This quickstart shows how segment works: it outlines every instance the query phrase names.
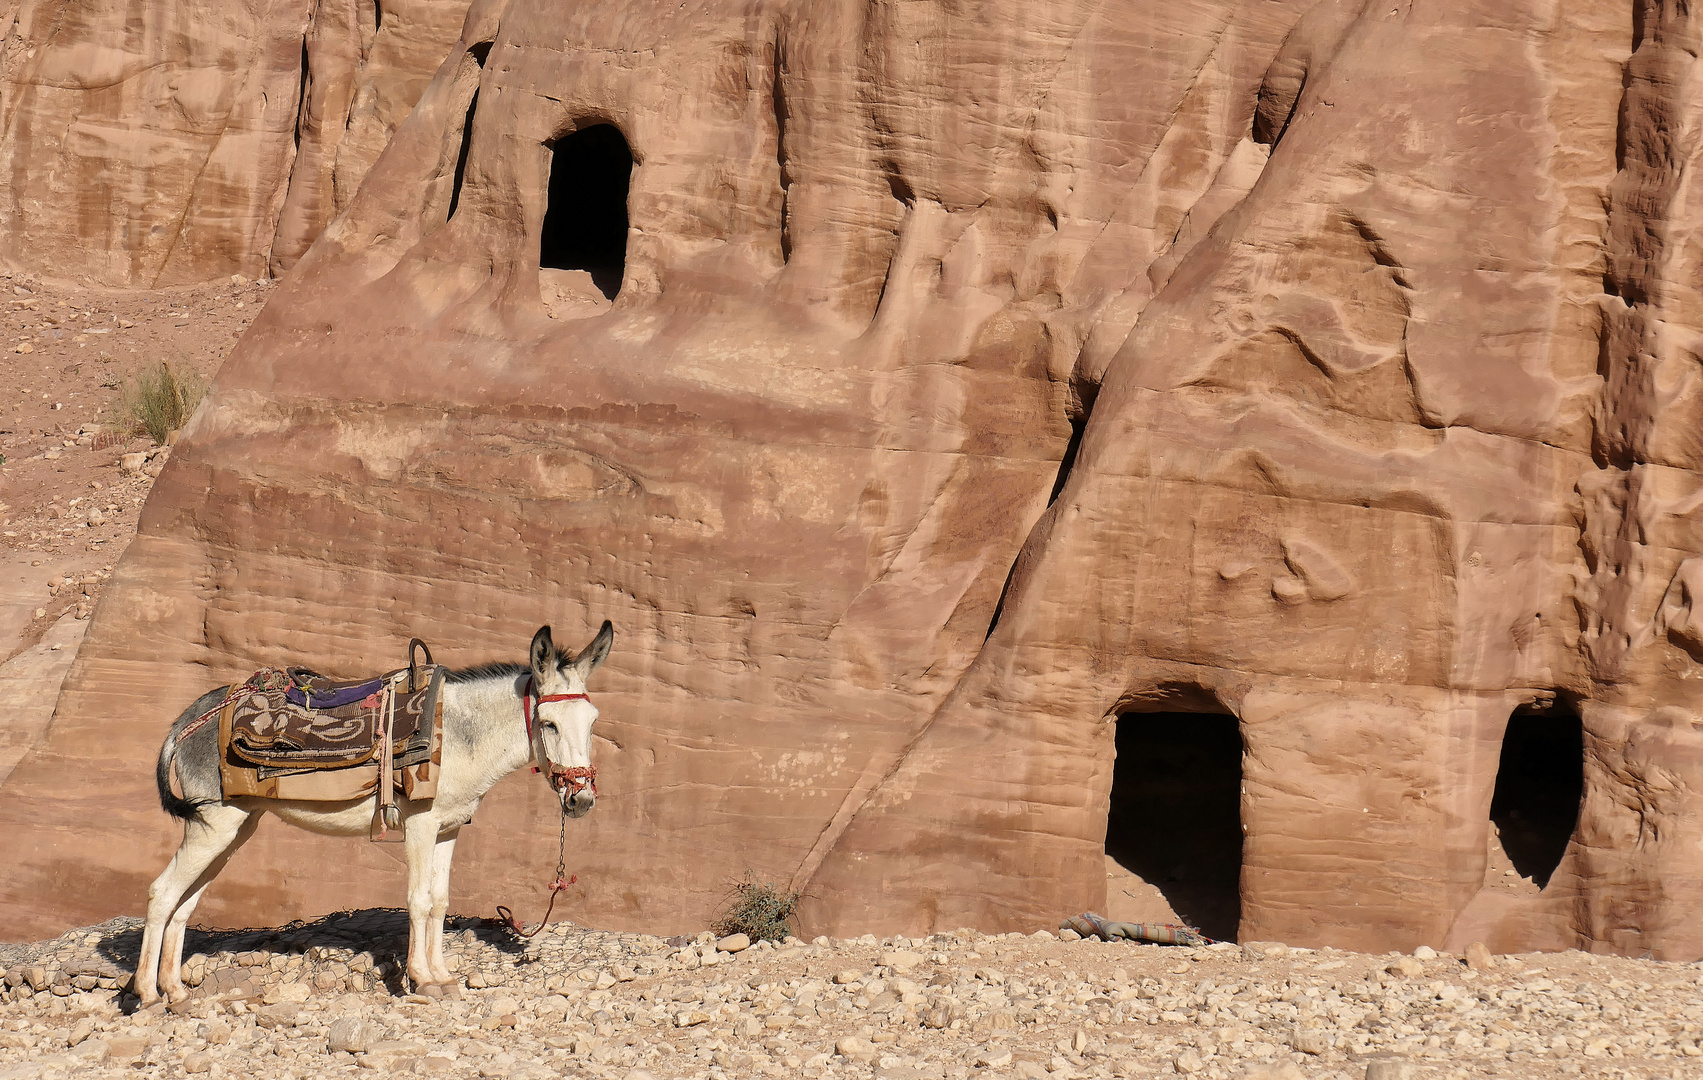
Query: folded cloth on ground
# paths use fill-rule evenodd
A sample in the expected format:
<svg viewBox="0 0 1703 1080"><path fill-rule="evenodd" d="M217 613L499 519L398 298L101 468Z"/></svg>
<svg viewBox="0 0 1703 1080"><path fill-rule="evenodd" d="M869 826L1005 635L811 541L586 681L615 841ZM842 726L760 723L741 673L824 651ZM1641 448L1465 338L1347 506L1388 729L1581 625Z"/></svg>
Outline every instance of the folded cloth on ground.
<svg viewBox="0 0 1703 1080"><path fill-rule="evenodd" d="M1121 939L1150 943L1190 946L1216 944L1214 940L1203 935L1193 928L1174 924L1148 924L1113 922L1095 913L1085 912L1062 921L1060 929L1071 929L1084 938L1096 938L1106 941Z"/></svg>

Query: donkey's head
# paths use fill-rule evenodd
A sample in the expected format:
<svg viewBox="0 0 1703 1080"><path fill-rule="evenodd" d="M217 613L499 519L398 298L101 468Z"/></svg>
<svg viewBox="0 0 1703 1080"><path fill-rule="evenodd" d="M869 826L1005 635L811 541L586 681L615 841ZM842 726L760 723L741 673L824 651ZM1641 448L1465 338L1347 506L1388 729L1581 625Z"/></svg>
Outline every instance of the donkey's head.
<svg viewBox="0 0 1703 1080"><path fill-rule="evenodd" d="M595 772L590 759L592 726L599 713L586 696L586 678L607 658L613 639L612 625L606 620L595 638L578 655L570 655L555 646L549 626L540 627L533 639L530 652L531 686L531 734L533 758L561 799L565 813L576 818L590 811L595 803Z"/></svg>

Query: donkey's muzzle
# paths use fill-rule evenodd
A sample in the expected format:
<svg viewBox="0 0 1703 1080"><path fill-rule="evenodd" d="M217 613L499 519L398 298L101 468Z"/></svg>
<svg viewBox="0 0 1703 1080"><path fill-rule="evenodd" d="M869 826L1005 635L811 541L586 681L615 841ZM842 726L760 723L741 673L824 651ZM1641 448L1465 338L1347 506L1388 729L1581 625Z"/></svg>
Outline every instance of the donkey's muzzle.
<svg viewBox="0 0 1703 1080"><path fill-rule="evenodd" d="M596 770L594 766L566 768L552 764L550 768L549 782L562 798L565 811L571 816L578 817L589 811L594 806L596 791Z"/></svg>
<svg viewBox="0 0 1703 1080"><path fill-rule="evenodd" d="M595 796L596 790L596 770L594 766L578 767L562 767L551 763L549 773L549 780L552 787L570 796L586 790Z"/></svg>

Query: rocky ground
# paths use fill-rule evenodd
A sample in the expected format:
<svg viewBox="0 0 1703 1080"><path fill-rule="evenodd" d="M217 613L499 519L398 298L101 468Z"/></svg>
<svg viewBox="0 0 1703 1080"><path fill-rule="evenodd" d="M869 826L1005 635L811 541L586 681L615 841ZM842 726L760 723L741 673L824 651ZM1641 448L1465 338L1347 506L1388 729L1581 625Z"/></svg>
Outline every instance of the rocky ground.
<svg viewBox="0 0 1703 1080"><path fill-rule="evenodd" d="M364 910L276 929L192 933L186 975L196 992L179 1007L140 1009L121 991L140 939L135 920L118 920L36 944L0 946L6 988L0 1010L0 1080L66 1075L316 1077L380 1072L492 1077L706 1078L1055 1078L1182 1076L1286 1080L1581 1076L1622 1079L1703 1077L1703 966L1562 953L1517 956L1373 955L1258 944L1181 948L962 931L919 938L794 941L781 945L610 933L561 924L526 942L483 919L451 920L449 950L465 987L430 995L407 993L397 976L407 928L401 912Z"/></svg>
<svg viewBox="0 0 1703 1080"><path fill-rule="evenodd" d="M165 363L182 375L209 379L269 296L273 286L244 280L164 290L104 290L45 283L32 276L0 273L0 661L33 645L61 617L86 620L114 563L135 533L137 515L167 451L118 420L118 388L143 368Z"/></svg>

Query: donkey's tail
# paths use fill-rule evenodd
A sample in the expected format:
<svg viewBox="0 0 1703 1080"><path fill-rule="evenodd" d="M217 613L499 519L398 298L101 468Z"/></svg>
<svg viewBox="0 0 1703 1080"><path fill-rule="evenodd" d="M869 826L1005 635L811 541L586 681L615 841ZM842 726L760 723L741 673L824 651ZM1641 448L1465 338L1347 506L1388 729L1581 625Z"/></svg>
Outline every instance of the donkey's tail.
<svg viewBox="0 0 1703 1080"><path fill-rule="evenodd" d="M208 800L179 797L172 789L172 766L177 751L179 739L175 729L168 734L162 746L156 767L156 780L161 806L168 815L187 822L197 815L201 807L208 804Z"/></svg>
<svg viewBox="0 0 1703 1080"><path fill-rule="evenodd" d="M182 746L203 730L224 699L227 689L222 687L205 695L197 701L174 722L161 747L156 769L156 782L161 805L168 815L186 822L195 817L203 806L214 804L219 800L192 795L192 789L207 787L204 783L187 783L183 767L177 770L184 795L180 796L173 791L172 778L174 763ZM202 738L211 737L212 732L206 732Z"/></svg>
<svg viewBox="0 0 1703 1080"><path fill-rule="evenodd" d="M232 687L222 686L201 696L174 721L161 747L156 768L156 784L162 808L168 815L186 822L196 817L203 807L220 804L222 793L218 770L217 724L211 724L229 698ZM175 764L182 796L173 792L172 779ZM186 760L179 761L179 753L187 746L190 750Z"/></svg>

